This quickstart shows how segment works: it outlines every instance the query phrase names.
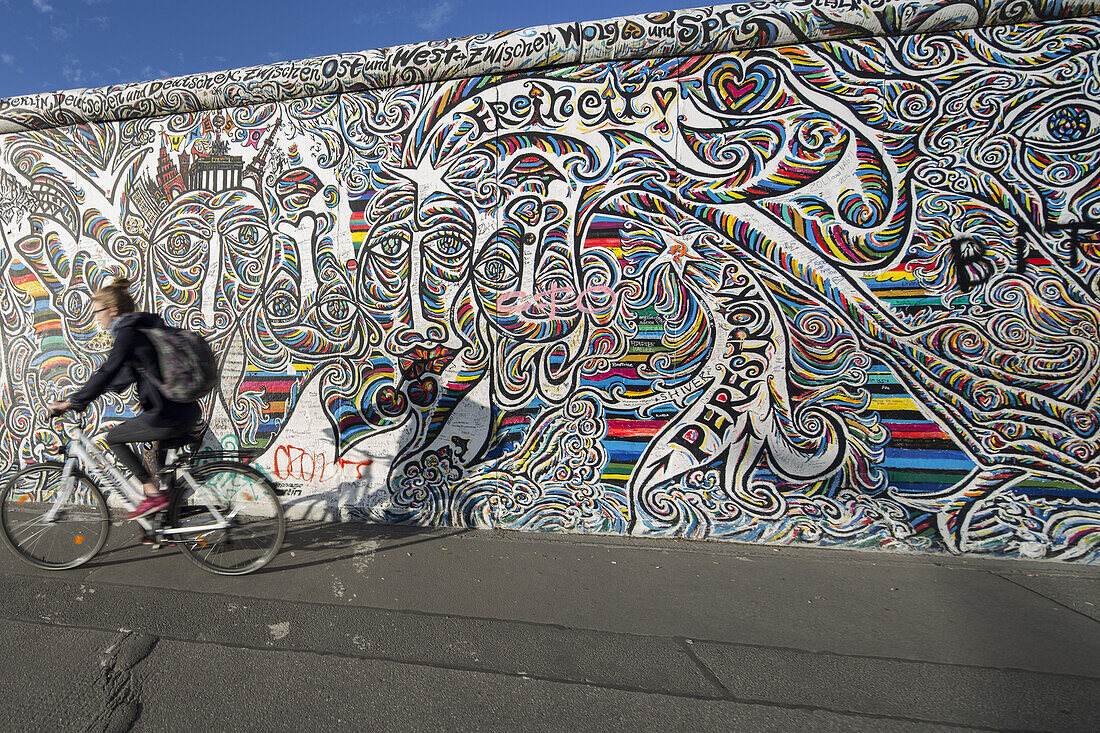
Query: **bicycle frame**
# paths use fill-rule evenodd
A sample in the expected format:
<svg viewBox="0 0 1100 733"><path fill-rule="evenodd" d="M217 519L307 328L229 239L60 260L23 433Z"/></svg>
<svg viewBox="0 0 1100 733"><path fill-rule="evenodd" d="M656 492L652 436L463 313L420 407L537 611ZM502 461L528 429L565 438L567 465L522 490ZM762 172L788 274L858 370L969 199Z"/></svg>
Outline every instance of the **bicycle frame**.
<svg viewBox="0 0 1100 733"><path fill-rule="evenodd" d="M59 508L67 503L76 484L72 479L74 468L79 465L104 488L118 490L130 507L136 506L144 496L143 488L134 477L124 475L80 428L76 427L71 430L62 476L63 482L63 492L46 515L47 521L53 521ZM178 453L169 449L165 464L172 467L178 477L183 479L201 499L206 508L216 520L213 524L198 526L190 526L184 529L157 527L145 517L136 520L144 529L166 535L213 531L228 527L230 517L225 517L209 499L207 490L196 482L185 466L172 466Z"/></svg>

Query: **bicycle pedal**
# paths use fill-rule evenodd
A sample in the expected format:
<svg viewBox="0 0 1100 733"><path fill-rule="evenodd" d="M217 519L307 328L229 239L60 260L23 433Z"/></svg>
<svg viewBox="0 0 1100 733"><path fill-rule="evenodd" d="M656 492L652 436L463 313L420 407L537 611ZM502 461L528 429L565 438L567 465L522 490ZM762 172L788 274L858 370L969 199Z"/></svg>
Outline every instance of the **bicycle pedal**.
<svg viewBox="0 0 1100 733"><path fill-rule="evenodd" d="M148 546L154 551L166 546L175 546L175 541L159 540L154 536L153 537L147 534L142 537L141 542L143 546Z"/></svg>

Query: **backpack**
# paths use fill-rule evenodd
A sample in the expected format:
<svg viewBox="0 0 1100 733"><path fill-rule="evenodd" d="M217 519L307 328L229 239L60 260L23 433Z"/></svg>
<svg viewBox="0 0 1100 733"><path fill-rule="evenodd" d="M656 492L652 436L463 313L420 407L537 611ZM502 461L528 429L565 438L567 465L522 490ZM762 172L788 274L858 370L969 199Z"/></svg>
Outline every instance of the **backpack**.
<svg viewBox="0 0 1100 733"><path fill-rule="evenodd" d="M149 339L156 350L161 378L157 379L152 374L144 374L158 389L164 397L175 402L193 402L210 393L219 381L216 359L210 346L202 336L195 332L168 326L140 329Z"/></svg>

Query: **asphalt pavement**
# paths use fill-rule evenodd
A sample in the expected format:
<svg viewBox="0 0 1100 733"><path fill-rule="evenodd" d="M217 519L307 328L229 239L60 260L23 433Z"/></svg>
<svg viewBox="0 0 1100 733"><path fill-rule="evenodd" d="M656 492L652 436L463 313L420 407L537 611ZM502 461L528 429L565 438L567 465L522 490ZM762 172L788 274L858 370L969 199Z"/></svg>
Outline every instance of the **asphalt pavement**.
<svg viewBox="0 0 1100 733"><path fill-rule="evenodd" d="M630 538L292 522L283 551L266 570L244 577L211 576L168 547L154 551L137 543L131 524L118 523L104 553L83 568L51 574L24 564L0 546L1 728L7 731L76 730L146 731L219 730L756 731L1097 730L1100 717L1100 568L1044 562Z"/></svg>

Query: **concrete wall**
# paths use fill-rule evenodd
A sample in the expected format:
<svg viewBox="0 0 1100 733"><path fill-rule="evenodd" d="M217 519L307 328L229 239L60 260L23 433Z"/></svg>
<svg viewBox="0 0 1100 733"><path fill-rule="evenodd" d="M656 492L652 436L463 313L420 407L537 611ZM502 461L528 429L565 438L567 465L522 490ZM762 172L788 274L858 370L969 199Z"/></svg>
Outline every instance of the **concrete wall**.
<svg viewBox="0 0 1100 733"><path fill-rule="evenodd" d="M57 442L42 404L82 383L109 347L93 325L89 294L115 272L135 277L142 306L208 335L221 359L223 384L208 406L216 441L261 449L260 465L280 478L288 504L303 514L400 522L998 554L1095 561L1100 540L1100 232L1100 23L1094 1L851 2L808 0L738 5L536 29L96 90L83 90L0 101L0 250L2 367L0 461L7 470ZM95 430L128 413L125 398L113 396L86 413Z"/></svg>

